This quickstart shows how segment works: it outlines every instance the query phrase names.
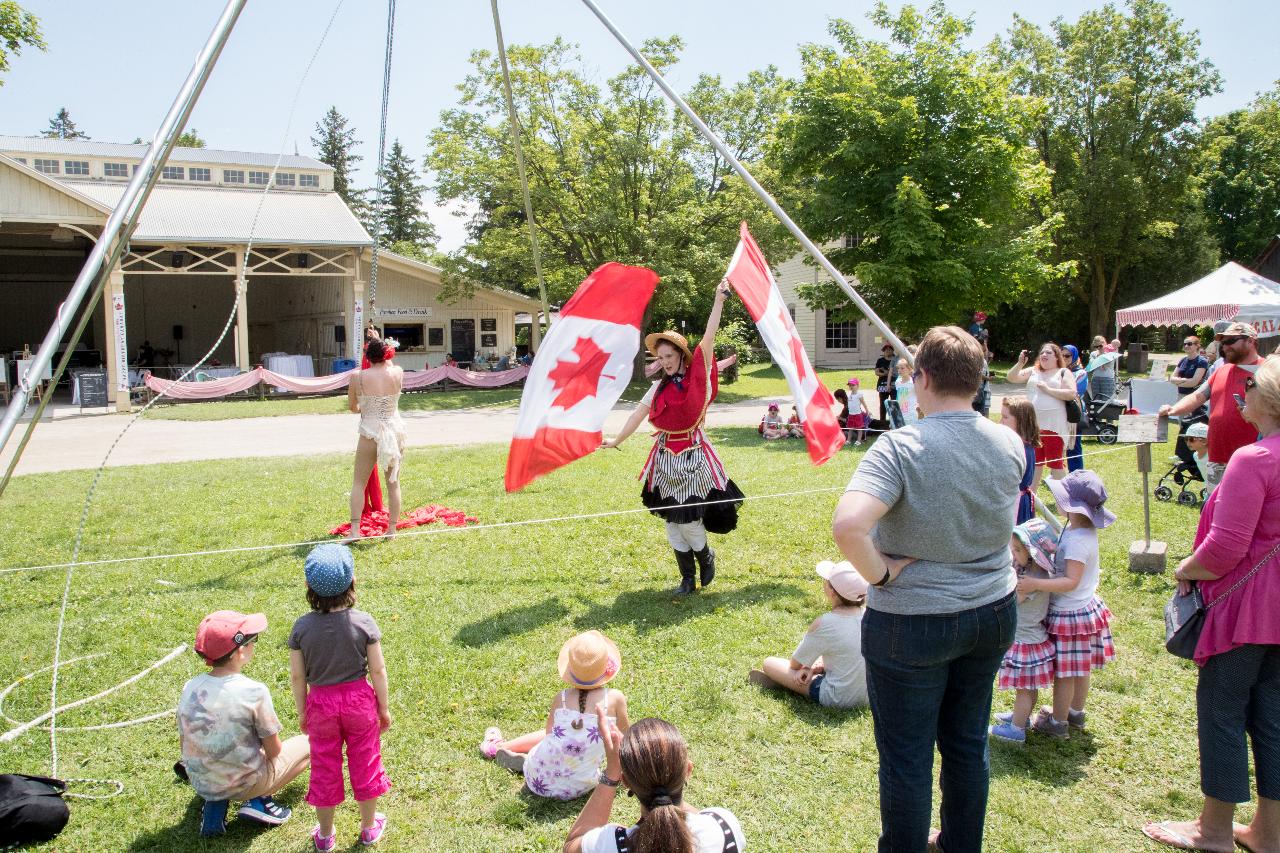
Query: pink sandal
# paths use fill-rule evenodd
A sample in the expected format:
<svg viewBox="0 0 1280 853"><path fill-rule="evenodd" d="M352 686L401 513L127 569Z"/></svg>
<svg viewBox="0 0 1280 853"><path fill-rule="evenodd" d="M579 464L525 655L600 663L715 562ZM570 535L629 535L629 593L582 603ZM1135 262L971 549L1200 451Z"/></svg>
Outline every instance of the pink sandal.
<svg viewBox="0 0 1280 853"><path fill-rule="evenodd" d="M500 730L498 727L491 727L485 730L484 736L479 748L482 757L492 760L495 756L504 739Z"/></svg>

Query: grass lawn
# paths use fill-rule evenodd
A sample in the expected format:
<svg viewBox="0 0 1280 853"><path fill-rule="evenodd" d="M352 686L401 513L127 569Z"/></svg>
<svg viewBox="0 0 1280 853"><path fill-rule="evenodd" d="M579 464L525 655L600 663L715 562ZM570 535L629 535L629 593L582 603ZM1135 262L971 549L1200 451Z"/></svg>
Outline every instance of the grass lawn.
<svg viewBox="0 0 1280 853"><path fill-rule="evenodd" d="M146 413L148 418L195 421L310 414L336 414L348 411L345 391L339 395L298 399L232 400L176 404L158 404ZM502 388L412 392L402 395L400 407L403 411L431 411L467 408L497 408L518 406L523 385ZM765 363L744 365L737 382L723 386L718 398L720 402L735 402L770 397L783 398L789 396L785 378L776 366ZM817 371L829 388L843 387L851 374L859 376L865 389L874 393L873 371L825 370ZM622 399L637 402L648 387L647 380L632 383Z"/></svg>
<svg viewBox="0 0 1280 853"><path fill-rule="evenodd" d="M653 714L673 720L689 739L695 771L686 795L694 805L724 805L740 816L752 851L871 850L878 832L876 758L870 713L834 711L747 685L745 672L767 654L787 655L824 603L812 566L834 555L829 526L833 505L861 455L851 450L823 468L812 467L798 442L763 445L748 427L711 432L728 468L749 496L827 487L832 491L749 501L736 533L716 539L720 570L712 590L677 602L667 593L677 576L659 521L645 514L468 531L446 530L357 549L360 606L375 615L385 633L394 726L384 739L384 755L395 787L382 806L392 821L382 851L557 851L583 802L557 803L522 796L520 779L479 758L475 749L486 726L497 724L509 735L539 727L559 684L555 667L559 645L575 632L598 627L619 643L624 665L615 685L629 695L633 719ZM1193 666L1163 652L1161 611L1172 582L1126 571L1128 544L1142 533L1142 495L1131 448L1095 458L1122 520L1103 533L1103 594L1116 616L1117 660L1094 678L1087 732L1060 743L1034 737L1023 749L994 746L987 842L992 851L1156 851L1138 832L1145 818L1191 818L1198 801ZM247 674L270 685L287 735L296 731L284 646L291 622L305 609L300 549L82 568L74 576L64 636L64 659L103 652L104 656L63 670L59 698L73 701L120 682L191 638L202 614L221 607L267 612L271 625ZM350 458L329 456L106 469L85 538L84 559L305 540L344 518ZM290 823L269 831L234 820L224 840L198 840L199 802L169 771L179 749L172 719L106 731L59 731L61 776L121 779L126 792L106 801L72 800L72 823L47 850L264 851L306 849L314 819L299 781L279 798L298 812ZM619 453L597 454L509 496L502 493L503 446L409 450L404 471L406 506L438 501L495 523L639 508L637 473L649 446L636 439ZM66 561L91 471L17 477L0 507L0 567ZM6 642L0 645L0 688L50 664L64 572L0 574L0 605ZM172 706L183 682L203 668L190 651L119 693L59 716L61 726L89 726L150 714ZM1196 510L1153 502L1153 527L1175 559L1188 552ZM49 772L48 734L34 730L0 749L5 771ZM46 671L21 682L3 702L4 715L22 722L48 709L50 678ZM768 395L774 377L754 367L743 382L752 395ZM354 804L338 812L343 849L356 834ZM638 815L635 801L620 796L614 817L629 823ZM997 707L1010 707L1012 694L997 694Z"/></svg>

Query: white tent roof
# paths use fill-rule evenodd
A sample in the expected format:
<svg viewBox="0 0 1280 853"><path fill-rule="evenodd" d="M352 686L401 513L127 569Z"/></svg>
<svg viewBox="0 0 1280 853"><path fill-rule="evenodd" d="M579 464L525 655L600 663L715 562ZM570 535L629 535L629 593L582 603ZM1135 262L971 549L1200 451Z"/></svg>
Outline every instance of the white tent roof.
<svg viewBox="0 0 1280 853"><path fill-rule="evenodd" d="M1117 326L1138 326L1210 325L1221 319L1248 321L1259 327L1260 336L1269 335L1259 324L1267 320L1273 329L1280 314L1280 284L1251 271L1235 262L1230 262L1201 279L1178 290L1143 304L1117 311Z"/></svg>

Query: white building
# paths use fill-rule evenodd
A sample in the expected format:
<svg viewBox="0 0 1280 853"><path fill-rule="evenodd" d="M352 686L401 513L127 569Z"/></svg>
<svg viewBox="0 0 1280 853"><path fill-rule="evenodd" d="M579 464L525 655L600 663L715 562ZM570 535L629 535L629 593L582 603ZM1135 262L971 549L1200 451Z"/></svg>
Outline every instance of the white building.
<svg viewBox="0 0 1280 853"><path fill-rule="evenodd" d="M814 264L805 262L810 256L803 252L778 265L774 273L781 295L791 314L801 341L817 368L871 368L878 357L884 340L875 327L863 317L855 322L829 320L825 308L815 311L809 308L797 293L797 285L830 282L830 277Z"/></svg>
<svg viewBox="0 0 1280 853"><path fill-rule="evenodd" d="M537 302L515 292L477 288L470 300L442 303L440 269L381 250L378 257L376 308L366 304L375 293L370 269L372 240L333 189L333 168L310 157L277 155L175 147L139 219L126 253L110 274L102 305L83 336L77 361L106 363L119 409L128 407L127 382L118 382L117 352L134 355L145 340L155 349L173 351L173 364L189 364L214 345L230 316L238 286L242 294L231 330L212 357L247 370L273 351L313 357L316 374L328 372L336 358L358 356L365 311L404 347L396 359L408 369L439 365L450 352L458 361L469 362L477 351L504 354L515 346L515 314L532 310ZM0 135L0 353L7 357L42 339L148 146Z"/></svg>

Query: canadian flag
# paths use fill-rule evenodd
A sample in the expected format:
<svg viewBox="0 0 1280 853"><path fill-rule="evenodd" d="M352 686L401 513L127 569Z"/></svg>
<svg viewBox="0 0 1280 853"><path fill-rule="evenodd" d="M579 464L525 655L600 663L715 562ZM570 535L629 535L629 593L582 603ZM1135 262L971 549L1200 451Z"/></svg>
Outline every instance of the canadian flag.
<svg viewBox="0 0 1280 853"><path fill-rule="evenodd" d="M731 260L726 277L743 301L774 361L781 368L796 402L811 460L819 465L827 461L843 446L844 436L833 411L835 400L829 391L817 378L767 263L744 222L740 227L740 241Z"/></svg>
<svg viewBox="0 0 1280 853"><path fill-rule="evenodd" d="M505 487L508 492L518 491L534 479L595 451L601 443L604 420L629 383L640 340L642 317L659 279L652 270L610 262L596 268L564 306L537 353L526 381L506 467Z"/></svg>

